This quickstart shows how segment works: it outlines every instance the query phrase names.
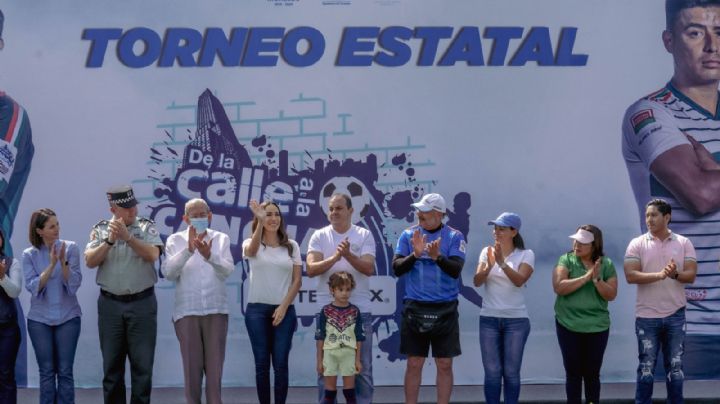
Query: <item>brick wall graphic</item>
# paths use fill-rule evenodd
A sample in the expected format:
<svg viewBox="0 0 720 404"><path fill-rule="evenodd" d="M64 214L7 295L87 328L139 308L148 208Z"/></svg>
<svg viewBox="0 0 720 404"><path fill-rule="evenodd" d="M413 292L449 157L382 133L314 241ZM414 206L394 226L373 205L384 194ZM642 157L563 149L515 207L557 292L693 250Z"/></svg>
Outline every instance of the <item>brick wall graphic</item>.
<svg viewBox="0 0 720 404"><path fill-rule="evenodd" d="M181 228L184 204L189 198L200 197L207 201L213 213L212 227L229 234L233 242L231 249L238 269L228 281L230 299L242 309L248 268L242 259L241 242L249 233L253 215L248 207L250 199L275 201L281 208L290 237L296 239L304 251L312 231L326 225L327 198L334 192L348 193L353 201L353 223L370 229L376 241L376 270L378 276L392 277L391 260L398 235L415 220L410 204L434 188L435 181L421 176L436 166L423 144L413 143L410 136L400 134L382 137L384 145L371 145L360 140L367 137L353 130L353 113L329 114L326 99L299 94L273 112L253 101L221 101L208 89L200 95L196 104L172 102L167 108L167 121L157 125L165 137L151 145L147 177L133 182L136 194L149 209L151 218L155 220L162 235L166 237ZM386 337L378 341L379 348L388 354L389 360L397 360L398 330L403 286L401 279L392 295L396 309L393 314L376 317L374 324L376 332L382 327ZM448 223L467 235L469 230L470 193L460 192L453 196L447 195L449 205ZM463 296L480 306L480 298L472 288L463 288ZM313 315L300 316L303 327L312 327Z"/></svg>

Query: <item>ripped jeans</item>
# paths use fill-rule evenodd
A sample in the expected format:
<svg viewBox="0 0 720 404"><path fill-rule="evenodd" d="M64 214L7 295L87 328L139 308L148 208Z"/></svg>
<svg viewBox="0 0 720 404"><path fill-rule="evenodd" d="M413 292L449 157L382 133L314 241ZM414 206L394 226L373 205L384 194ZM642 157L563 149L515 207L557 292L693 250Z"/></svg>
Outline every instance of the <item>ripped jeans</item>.
<svg viewBox="0 0 720 404"><path fill-rule="evenodd" d="M684 376L682 368L682 359L684 351L685 321L685 307L665 318L636 318L635 327L638 341L639 363L637 371L637 378L635 404L650 404L652 400L654 372L660 347L662 348L666 378L667 398L667 403L678 404L683 403L683 384Z"/></svg>

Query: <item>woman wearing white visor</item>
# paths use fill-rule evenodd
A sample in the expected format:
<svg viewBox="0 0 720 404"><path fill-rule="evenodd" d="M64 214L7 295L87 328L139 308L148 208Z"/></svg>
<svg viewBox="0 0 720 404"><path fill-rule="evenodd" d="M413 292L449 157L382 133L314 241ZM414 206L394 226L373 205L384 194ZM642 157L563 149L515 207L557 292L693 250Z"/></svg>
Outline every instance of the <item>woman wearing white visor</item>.
<svg viewBox="0 0 720 404"><path fill-rule="evenodd" d="M560 257L553 274L553 287L557 295L555 306L557 334L566 373L566 385L567 403L581 403L583 383L585 388L585 398L587 403L598 403L600 396L600 370L609 335L610 319L608 309L608 301L614 300L617 294L617 277L613 262L604 256L601 230L593 225L583 225L570 237L573 241L573 250Z"/></svg>

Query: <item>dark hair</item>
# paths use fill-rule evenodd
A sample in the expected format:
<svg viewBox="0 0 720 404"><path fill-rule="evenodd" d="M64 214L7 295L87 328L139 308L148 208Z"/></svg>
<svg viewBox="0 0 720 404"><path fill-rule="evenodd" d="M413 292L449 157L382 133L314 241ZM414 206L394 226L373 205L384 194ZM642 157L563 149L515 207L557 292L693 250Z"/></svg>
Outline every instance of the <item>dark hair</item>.
<svg viewBox="0 0 720 404"><path fill-rule="evenodd" d="M0 257L5 257L6 255L5 251L6 249L6 238L1 228L0 230L0 239L2 240L2 244L0 247Z"/></svg>
<svg viewBox="0 0 720 404"><path fill-rule="evenodd" d="M600 229L594 225L591 224L583 225L577 229L582 229L593 233L594 239L591 244L591 248L592 250L591 255L591 259L593 262L604 255L602 233Z"/></svg>
<svg viewBox="0 0 720 404"><path fill-rule="evenodd" d="M2 33L4 25L4 15L0 9L0 40L2 37ZM4 236L3 239L4 241Z"/></svg>
<svg viewBox="0 0 720 404"><path fill-rule="evenodd" d="M328 283L330 289L336 289L343 286L349 286L351 290L355 288L356 285L353 276L349 273L345 271L338 271L340 272L333 273L330 277Z"/></svg>
<svg viewBox="0 0 720 404"><path fill-rule="evenodd" d="M666 22L666 30L672 31L675 23L681 11L685 9L697 7L701 7L705 8L715 6L720 6L720 0L666 0L665 4Z"/></svg>
<svg viewBox="0 0 720 404"><path fill-rule="evenodd" d="M654 199L650 201L646 204L646 209L652 206L656 207L657 209L663 216L671 214L672 210L672 208L670 204L666 201L658 198L659 199Z"/></svg>
<svg viewBox="0 0 720 404"><path fill-rule="evenodd" d="M275 206L278 210L280 217L280 224L277 231L277 235L279 240L279 245L285 247L288 251L288 255L292 257L293 251L293 247L289 240L285 227L284 219L280 207L275 203L271 201L266 201L262 203L261 202L260 207L264 209L268 206L271 205ZM254 232L258 225L259 221L255 216L251 228L251 230ZM265 247L265 243L261 240L261 244Z"/></svg>
<svg viewBox="0 0 720 404"><path fill-rule="evenodd" d="M2 244L0 247L0 261L4 263L6 267L6 269L9 273L9 271L13 262L13 260L11 257L7 256L5 252L6 248L6 239L4 234L0 228L0 239L2 240Z"/></svg>
<svg viewBox="0 0 720 404"><path fill-rule="evenodd" d="M30 219L29 234L29 240L32 245L37 248L40 248L43 242L41 236L37 233L36 229L43 229L45 224L50 217L56 217L56 213L52 210L47 208L45 208L34 211Z"/></svg>
<svg viewBox="0 0 720 404"><path fill-rule="evenodd" d="M514 236L512 240L513 244L514 247L518 249L523 250L525 249L524 242L523 238L521 236L519 230L517 230L517 232L515 236ZM510 227L511 229L516 230L514 227Z"/></svg>
<svg viewBox="0 0 720 404"><path fill-rule="evenodd" d="M333 193L330 197L329 199L333 199L334 198L339 197L343 198L346 202L346 206L348 209L352 208L352 201L350 196L346 194L342 193Z"/></svg>

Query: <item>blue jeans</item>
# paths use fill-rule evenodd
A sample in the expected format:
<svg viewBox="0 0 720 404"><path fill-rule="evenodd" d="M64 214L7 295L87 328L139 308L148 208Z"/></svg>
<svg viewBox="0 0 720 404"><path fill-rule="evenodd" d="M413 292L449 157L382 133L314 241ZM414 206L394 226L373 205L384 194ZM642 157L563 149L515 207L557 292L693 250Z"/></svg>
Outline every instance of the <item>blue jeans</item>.
<svg viewBox="0 0 720 404"><path fill-rule="evenodd" d="M40 379L40 404L69 403L75 403L73 369L76 349L81 327L81 317L76 317L59 325L53 326L27 319L28 332L34 349L38 364Z"/></svg>
<svg viewBox="0 0 720 404"><path fill-rule="evenodd" d="M360 356L361 356L362 372L355 377L355 385L356 399L358 404L371 404L374 392L374 383L372 373L372 368L373 320L371 313L361 313L363 325L363 331L366 339L362 342ZM324 376L318 375L318 402L322 404L325 393L324 386Z"/></svg>
<svg viewBox="0 0 720 404"><path fill-rule="evenodd" d="M272 315L278 306L274 305L258 303L248 303L245 314L245 323L251 343L255 362L256 386L259 402L263 404L271 403L270 384L270 363L274 369L274 391L275 403L282 404L286 401L289 383L288 364L293 335L297 327L297 318L294 306L290 305L287 310L286 315L278 326L272 327Z"/></svg>
<svg viewBox="0 0 720 404"><path fill-rule="evenodd" d="M683 344L685 333L685 309L683 308L669 316L662 318L636 318L635 327L638 341L639 361L637 372L637 380L635 400L636 404L650 404L652 400L654 374L659 348L662 346L666 377L667 403L680 404L684 402L683 393L683 386L684 376L682 368L682 360L684 348Z"/></svg>
<svg viewBox="0 0 720 404"><path fill-rule="evenodd" d="M501 388L504 380L504 400L506 404L514 404L518 402L521 384L520 373L524 348L530 332L530 323L528 318L505 318L480 316L480 326L479 335L483 366L485 374L484 381L484 391L487 404L500 403Z"/></svg>

